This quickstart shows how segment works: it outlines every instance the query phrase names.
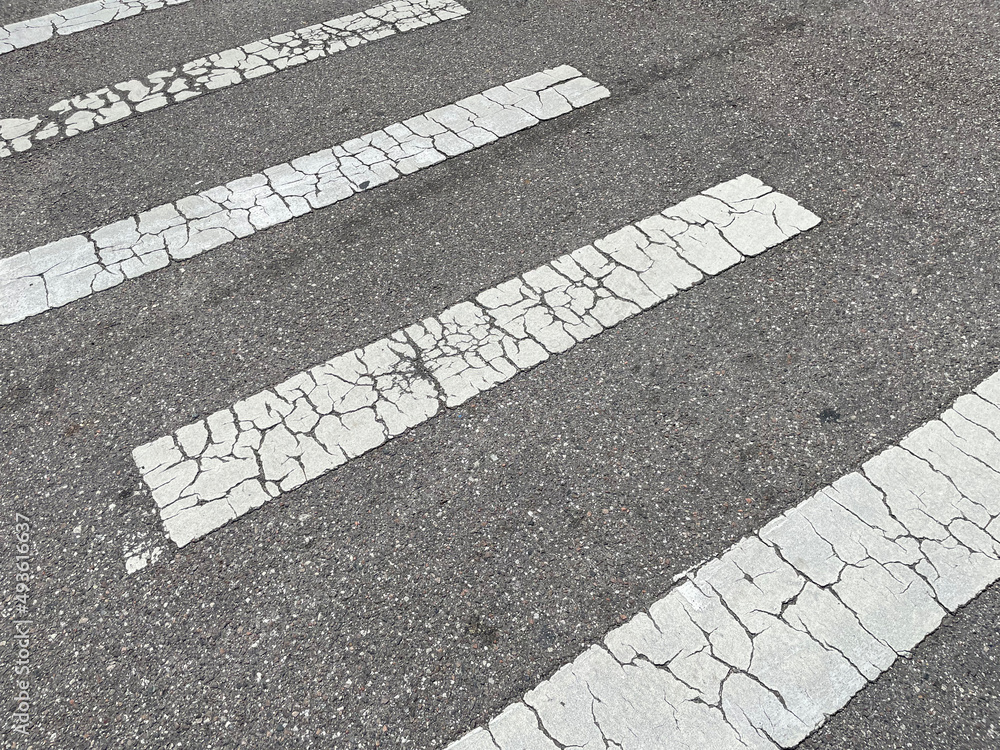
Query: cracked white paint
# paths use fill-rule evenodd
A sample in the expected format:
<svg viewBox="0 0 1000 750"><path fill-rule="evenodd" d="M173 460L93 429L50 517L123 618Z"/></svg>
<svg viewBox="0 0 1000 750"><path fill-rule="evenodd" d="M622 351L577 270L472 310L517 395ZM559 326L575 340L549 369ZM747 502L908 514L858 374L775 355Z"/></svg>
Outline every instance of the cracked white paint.
<svg viewBox="0 0 1000 750"><path fill-rule="evenodd" d="M175 67L105 87L96 91L62 100L49 107L46 113L29 117L0 119L0 158L23 153L40 144L50 144L126 118L164 107L326 57L373 41L468 15L468 10L453 0L392 0L373 8L199 58Z"/></svg>
<svg viewBox="0 0 1000 750"><path fill-rule="evenodd" d="M749 175L744 175L492 288L380 340L341 355L133 451L133 457L155 500L169 539L181 547L232 520L382 444L449 407L453 407L699 282L704 278L818 224L818 217ZM693 659L689 670L712 673L713 665ZM673 684L670 689L687 695L688 688ZM581 93L596 96L592 88Z"/></svg>
<svg viewBox="0 0 1000 750"><path fill-rule="evenodd" d="M46 41L57 35L67 35L168 6L183 4L190 0L97 0L92 2L70 8L43 16L0 26L0 55Z"/></svg>
<svg viewBox="0 0 1000 750"><path fill-rule="evenodd" d="M163 552L163 548L153 546L147 541L130 548L126 547L125 552L126 560L125 565L127 574L131 575L151 565L155 565Z"/></svg>
<svg viewBox="0 0 1000 750"><path fill-rule="evenodd" d="M0 261L0 324L10 324L83 298L134 278L258 232L474 149L609 96L609 91L568 65L516 80L341 144L180 199L80 235L65 238ZM594 314L603 317L619 315L614 301L602 300ZM621 271L619 283L629 283Z"/></svg>
<svg viewBox="0 0 1000 750"><path fill-rule="evenodd" d="M1000 577L1000 376L998 372L944 413L849 474L686 576L687 580L526 695L495 720L450 745L449 750L565 748L644 750L666 747L727 749L793 747L936 628L947 612L954 612Z"/></svg>

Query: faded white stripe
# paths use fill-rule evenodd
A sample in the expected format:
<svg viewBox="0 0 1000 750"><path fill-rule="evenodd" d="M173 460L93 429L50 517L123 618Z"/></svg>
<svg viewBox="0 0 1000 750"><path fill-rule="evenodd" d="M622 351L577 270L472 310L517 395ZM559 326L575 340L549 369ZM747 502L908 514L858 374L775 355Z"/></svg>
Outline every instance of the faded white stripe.
<svg viewBox="0 0 1000 750"><path fill-rule="evenodd" d="M557 672L489 723L452 744L449 750L556 750L563 747L639 750L668 747L684 750L793 747L937 627L946 613L965 605L1000 576L1000 377L998 372L938 418L791 510L690 575L685 582Z"/></svg>
<svg viewBox="0 0 1000 750"><path fill-rule="evenodd" d="M492 288L376 342L341 355L133 451L133 457L154 498L169 538L180 547L407 431L448 407L453 407L655 305L702 280L816 225L820 219L791 199L746 174Z"/></svg>
<svg viewBox="0 0 1000 750"><path fill-rule="evenodd" d="M46 41L57 35L68 35L106 24L145 12L169 6L183 4L190 0L98 0L43 16L0 26L0 55Z"/></svg>
<svg viewBox="0 0 1000 750"><path fill-rule="evenodd" d="M10 324L110 288L130 279L194 256L430 166L609 96L609 92L568 65L520 79L335 146L160 206L103 227L0 260L0 324Z"/></svg>
<svg viewBox="0 0 1000 750"><path fill-rule="evenodd" d="M368 10L243 45L191 61L182 65L63 100L49 107L47 113L30 117L0 119L0 158L26 152L37 145L50 144L131 117L320 59L372 41L467 15L468 11L454 0L393 0Z"/></svg>

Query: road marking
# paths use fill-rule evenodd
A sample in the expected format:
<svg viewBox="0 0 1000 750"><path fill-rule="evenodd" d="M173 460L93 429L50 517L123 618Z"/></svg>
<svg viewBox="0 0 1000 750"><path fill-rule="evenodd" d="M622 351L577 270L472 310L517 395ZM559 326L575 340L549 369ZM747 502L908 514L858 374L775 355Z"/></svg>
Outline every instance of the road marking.
<svg viewBox="0 0 1000 750"><path fill-rule="evenodd" d="M0 324L10 324L110 288L130 279L194 256L433 165L607 97L610 92L569 66L557 67L502 85L350 141L151 209L143 213L0 260Z"/></svg>
<svg viewBox="0 0 1000 750"><path fill-rule="evenodd" d="M146 535L133 543L125 545L126 567L126 574L130 575L157 563L163 551L162 547L154 546L151 540Z"/></svg>
<svg viewBox="0 0 1000 750"><path fill-rule="evenodd" d="M970 601L1000 577L1000 378L998 372L943 414L796 507L686 577L686 581L527 694L489 723L452 744L449 750L555 750L562 747L648 749L750 748L794 747L939 625L944 617Z"/></svg>
<svg viewBox="0 0 1000 750"><path fill-rule="evenodd" d="M341 355L133 451L133 457L156 502L168 537L180 548L280 495L324 474L436 415L463 402L659 303L702 280L816 225L820 219L791 199L746 174L492 288L380 340Z"/></svg>
<svg viewBox="0 0 1000 750"><path fill-rule="evenodd" d="M43 16L0 26L0 55L46 41L57 35L68 35L106 24L145 12L188 2L190 0L99 0Z"/></svg>
<svg viewBox="0 0 1000 750"><path fill-rule="evenodd" d="M469 11L453 0L393 0L368 10L271 37L190 61L185 64L57 102L45 114L24 118L0 119L0 158L26 152L36 145L53 143L129 117L138 115L329 56L366 43L467 15Z"/></svg>

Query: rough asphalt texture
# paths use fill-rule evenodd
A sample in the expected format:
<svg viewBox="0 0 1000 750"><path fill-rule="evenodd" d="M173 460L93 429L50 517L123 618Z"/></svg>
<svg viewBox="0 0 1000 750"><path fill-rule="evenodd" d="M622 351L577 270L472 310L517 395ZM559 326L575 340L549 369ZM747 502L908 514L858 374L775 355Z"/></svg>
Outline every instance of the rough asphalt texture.
<svg viewBox="0 0 1000 750"><path fill-rule="evenodd" d="M567 62L612 89L612 99L309 216L0 331L0 501L6 526L0 585L12 593L14 511L33 518L32 736L15 748L440 747L496 713L629 615L663 595L675 574L712 556L923 422L1000 366L998 179L1000 8L977 0L608 2L467 0L473 15L100 130L0 165L0 254L4 257L321 148L544 67ZM132 448L295 373L742 172L751 172L820 214L825 224L629 322L257 511L131 579L123 576L122 546L131 534L159 523L129 455ZM994 585L804 743L805 748L993 748L1000 742L1000 591ZM6 55L1 59L0 114L31 114L49 102L217 50L374 5L372 1L251 3L198 0ZM0 24L59 8L18 2L0 8ZM0 648L13 653L7 624Z"/></svg>

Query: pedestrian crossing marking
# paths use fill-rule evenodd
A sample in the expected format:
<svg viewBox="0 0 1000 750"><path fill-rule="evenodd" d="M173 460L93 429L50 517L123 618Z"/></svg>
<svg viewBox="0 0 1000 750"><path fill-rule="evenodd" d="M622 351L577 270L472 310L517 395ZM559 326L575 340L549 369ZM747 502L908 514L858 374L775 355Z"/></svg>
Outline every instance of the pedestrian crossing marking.
<svg viewBox="0 0 1000 750"><path fill-rule="evenodd" d="M117 286L122 283L343 200L568 113L610 96L608 90L567 65L519 79L354 139L168 203L90 231L56 241L0 261L0 324L11 324Z"/></svg>
<svg viewBox="0 0 1000 750"><path fill-rule="evenodd" d="M451 408L650 308L703 280L817 225L820 219L795 201L745 174L503 283L370 344L345 353L134 450L133 457L152 494L168 536L179 548L406 432L446 408ZM516 97L516 90L553 91L546 75L493 98ZM567 97L597 97L592 84L575 77ZM564 109L565 101L538 97L532 106ZM515 115L501 115L511 128L522 125Z"/></svg>
<svg viewBox="0 0 1000 750"><path fill-rule="evenodd" d="M678 587L559 670L487 724L450 745L448 750L555 750L566 747L626 747L632 750L724 748L763 750L794 747L940 625L944 617L965 605L1000 578L1000 376L998 372L942 414L848 474L688 575Z"/></svg>
<svg viewBox="0 0 1000 750"><path fill-rule="evenodd" d="M0 26L0 55L47 41L57 36L70 35L142 13L188 2L190 0L98 0L42 16Z"/></svg>
<svg viewBox="0 0 1000 750"><path fill-rule="evenodd" d="M123 120L305 64L375 41L467 15L468 11L455 0L393 0L370 9L195 59L184 64L59 101L41 115L0 119L0 159L24 153L40 145L48 145Z"/></svg>

